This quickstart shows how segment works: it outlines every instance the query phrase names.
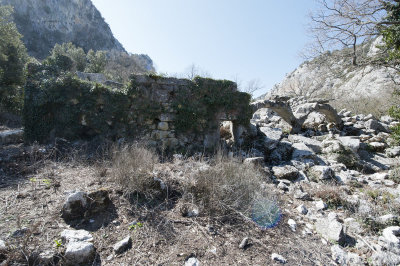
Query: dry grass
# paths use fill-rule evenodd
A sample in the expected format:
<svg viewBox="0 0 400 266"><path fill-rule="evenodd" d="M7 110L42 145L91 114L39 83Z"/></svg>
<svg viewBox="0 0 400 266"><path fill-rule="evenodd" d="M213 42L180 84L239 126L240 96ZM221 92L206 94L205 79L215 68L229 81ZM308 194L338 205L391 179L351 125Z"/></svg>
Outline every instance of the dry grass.
<svg viewBox="0 0 400 266"><path fill-rule="evenodd" d="M356 206L346 200L346 192L339 188L339 187L332 185L324 185L314 191L314 196L323 200L328 206L328 208L333 209L343 208L344 209L352 212L356 212L355 211Z"/></svg>
<svg viewBox="0 0 400 266"><path fill-rule="evenodd" d="M226 215L239 212L246 214L254 201L261 193L261 185L264 179L263 175L259 169L252 165L248 165L232 160L220 160L206 169L201 169L194 173L191 181L187 185L186 191L192 198L192 200L202 208L204 212L211 216L215 216Z"/></svg>
<svg viewBox="0 0 400 266"><path fill-rule="evenodd" d="M152 151L141 144L132 144L130 145L115 146L112 150L112 163L111 170L113 181L120 186L127 195L137 192L148 196L155 183L152 173L157 162L158 164L158 157L155 152Z"/></svg>

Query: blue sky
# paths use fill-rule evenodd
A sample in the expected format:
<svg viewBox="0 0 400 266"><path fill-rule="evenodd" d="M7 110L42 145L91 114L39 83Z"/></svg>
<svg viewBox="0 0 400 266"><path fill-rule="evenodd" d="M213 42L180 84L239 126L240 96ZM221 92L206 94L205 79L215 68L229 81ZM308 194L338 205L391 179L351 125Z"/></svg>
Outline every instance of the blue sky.
<svg viewBox="0 0 400 266"><path fill-rule="evenodd" d="M91 0L100 11L116 37L123 45L128 52L148 54L153 60L158 72L173 75L185 73L190 66L194 64L214 78L235 80L240 82L244 88L250 80L257 79L264 85L264 90L256 92L256 96L270 89L292 71L303 61L299 53L308 40L306 35L307 15L315 5L314 0L140 0Z"/></svg>

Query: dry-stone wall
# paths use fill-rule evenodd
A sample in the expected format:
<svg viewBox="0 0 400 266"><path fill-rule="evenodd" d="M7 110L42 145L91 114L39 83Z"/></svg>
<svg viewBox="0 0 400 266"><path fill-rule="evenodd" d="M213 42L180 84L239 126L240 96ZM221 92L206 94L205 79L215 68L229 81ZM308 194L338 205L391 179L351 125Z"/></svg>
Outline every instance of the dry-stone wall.
<svg viewBox="0 0 400 266"><path fill-rule="evenodd" d="M46 142L57 137L69 139L91 138L100 136L114 139L127 138L146 140L158 148L173 150L184 148L199 149L216 147L220 137L220 130L219 126L221 121L229 120L233 122L233 130L236 135L240 134L242 125L247 126L252 115L249 94L238 92L235 82L197 78L193 81L184 79L168 78L152 75L132 75L131 82L123 88L114 88L108 83L101 84L81 79L71 74L52 75L50 70L43 66L30 66L28 81L25 90L25 105L24 116L26 140L30 142L35 141Z"/></svg>

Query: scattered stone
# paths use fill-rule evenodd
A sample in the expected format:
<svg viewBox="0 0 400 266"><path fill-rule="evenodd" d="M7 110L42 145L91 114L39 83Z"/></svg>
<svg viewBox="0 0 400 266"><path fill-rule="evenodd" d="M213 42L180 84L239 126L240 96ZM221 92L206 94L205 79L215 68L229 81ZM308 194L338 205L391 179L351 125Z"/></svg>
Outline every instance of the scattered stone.
<svg viewBox="0 0 400 266"><path fill-rule="evenodd" d="M88 263L93 260L95 253L95 249L93 243L92 244L93 239L92 235L87 231L83 230L70 230L66 229L61 233L61 237L64 243L66 243L66 248L64 258L71 264Z"/></svg>
<svg viewBox="0 0 400 266"><path fill-rule="evenodd" d="M325 210L329 207L328 206L324 201L320 200L316 202L315 205L317 211L320 211Z"/></svg>
<svg viewBox="0 0 400 266"><path fill-rule="evenodd" d="M245 237L241 242L239 246L240 249L243 249L248 245L249 239L248 237Z"/></svg>
<svg viewBox="0 0 400 266"><path fill-rule="evenodd" d="M299 171L294 166L286 165L284 166L274 166L272 169L273 172L277 179L286 179L291 180L293 181L297 179L299 175Z"/></svg>
<svg viewBox="0 0 400 266"><path fill-rule="evenodd" d="M282 256L278 254L274 253L272 253L271 258L274 261L276 261L282 264L286 264L287 263L287 259L286 259Z"/></svg>
<svg viewBox="0 0 400 266"><path fill-rule="evenodd" d="M94 257L95 253L95 249L93 244L89 242L84 241L82 242L71 242L66 245L66 250L64 256L64 257L67 261L79 264L92 261Z"/></svg>
<svg viewBox="0 0 400 266"><path fill-rule="evenodd" d="M87 199L88 197L88 205L87 207L89 214L93 215L94 214L100 213L106 210L112 202L111 201L109 197L109 192L108 190L103 188L95 191L88 194Z"/></svg>
<svg viewBox="0 0 400 266"><path fill-rule="evenodd" d="M88 231L84 230L73 230L65 229L61 234L61 238L67 242L81 242L85 241L89 242L93 241L93 237L92 236Z"/></svg>
<svg viewBox="0 0 400 266"><path fill-rule="evenodd" d="M371 259L374 263L374 265L399 265L400 263L400 255L398 255L392 252L379 251L372 253Z"/></svg>
<svg viewBox="0 0 400 266"><path fill-rule="evenodd" d="M388 157L392 158L396 157L400 155L400 146L396 146L396 147L386 149L386 151L385 152Z"/></svg>
<svg viewBox="0 0 400 266"><path fill-rule="evenodd" d="M364 264L361 258L357 254L353 253L348 253L342 249L339 245L335 245L331 247L332 257L334 261L340 265L364 265Z"/></svg>
<svg viewBox="0 0 400 266"><path fill-rule="evenodd" d="M23 135L24 133L22 129L17 129L19 130L9 130L1 132L0 133L0 145L4 145L11 144L19 143L23 142Z"/></svg>
<svg viewBox="0 0 400 266"><path fill-rule="evenodd" d="M390 226L392 227L388 227L383 230L382 235L387 242L395 246L399 246L400 248L400 227L398 226Z"/></svg>
<svg viewBox="0 0 400 266"><path fill-rule="evenodd" d="M244 161L245 164L252 164L258 166L263 166L265 164L264 159L264 157L255 157L251 158L246 158Z"/></svg>
<svg viewBox="0 0 400 266"><path fill-rule="evenodd" d="M385 186L389 187L393 187L397 184L392 180L384 180L383 182Z"/></svg>
<svg viewBox="0 0 400 266"><path fill-rule="evenodd" d="M334 173L334 172L330 167L326 166L313 166L315 167L310 168L308 172L308 178L312 181L316 182L323 181L331 179L335 176Z"/></svg>
<svg viewBox="0 0 400 266"><path fill-rule="evenodd" d="M301 214L306 215L308 212L308 210L305 205L304 206L303 204L299 206L295 209Z"/></svg>
<svg viewBox="0 0 400 266"><path fill-rule="evenodd" d="M289 135L288 139L293 143L302 143L304 144L314 152L317 153L321 153L322 149L322 143L319 141L315 139L306 137L299 135Z"/></svg>
<svg viewBox="0 0 400 266"><path fill-rule="evenodd" d="M259 129L261 133L265 135L264 142L264 148L267 150L272 150L276 148L283 135L282 129L266 127L260 127Z"/></svg>
<svg viewBox="0 0 400 266"><path fill-rule="evenodd" d="M388 215L384 215L376 218L376 222L377 222L381 224L386 224L391 223L397 221L398 217L398 216L391 214L386 214Z"/></svg>
<svg viewBox="0 0 400 266"><path fill-rule="evenodd" d="M329 213L328 218L322 218L318 220L315 224L316 231L320 234L321 234L323 238L330 242L337 243L342 246L345 244L346 236L344 233L343 225L337 220L337 216L333 213Z"/></svg>
<svg viewBox="0 0 400 266"><path fill-rule="evenodd" d="M200 264L199 260L198 259L194 257L192 257L188 258L185 262L185 266L199 266Z"/></svg>
<svg viewBox="0 0 400 266"><path fill-rule="evenodd" d="M289 219L288 222L289 227L290 227L293 232L296 232L297 227L297 223L292 219Z"/></svg>
<svg viewBox="0 0 400 266"><path fill-rule="evenodd" d="M371 151L378 152L383 152L385 150L386 146L386 144L381 142L372 142L368 143L368 146Z"/></svg>
<svg viewBox="0 0 400 266"><path fill-rule="evenodd" d="M315 159L315 153L307 146L303 143L296 143L291 146L293 147L292 160L296 160L301 161L309 159Z"/></svg>
<svg viewBox="0 0 400 266"><path fill-rule="evenodd" d="M99 189L99 190L92 192L88 194L81 191L70 194L67 198L62 208L61 213L61 217L66 221L71 221L77 219L81 219L85 217L85 215L93 215L105 211L111 203L108 190L104 189Z"/></svg>
<svg viewBox="0 0 400 266"><path fill-rule="evenodd" d="M297 199L305 201L311 200L311 197L309 193L305 192L301 191L303 190L297 189L299 190L296 190L294 194L294 198Z"/></svg>
<svg viewBox="0 0 400 266"><path fill-rule="evenodd" d="M376 120L372 119L370 119L364 123L366 129L369 129L374 130L378 132L388 132L386 127L383 124Z"/></svg>
<svg viewBox="0 0 400 266"><path fill-rule="evenodd" d="M64 220L68 221L76 219L81 218L84 216L84 210L86 209L87 205L87 193L83 192L79 191L81 192L76 192L69 195L66 200L62 208L61 215Z"/></svg>
<svg viewBox="0 0 400 266"><path fill-rule="evenodd" d="M113 248L115 253L118 254L120 254L124 252L132 247L132 240L131 236L127 236L127 237L120 241L115 244Z"/></svg>
<svg viewBox="0 0 400 266"><path fill-rule="evenodd" d="M7 247L6 246L5 242L2 240L0 240L0 251L2 251L6 250Z"/></svg>
<svg viewBox="0 0 400 266"><path fill-rule="evenodd" d="M281 181L277 186L278 189L285 191L289 191L289 186L285 184L286 183Z"/></svg>
<svg viewBox="0 0 400 266"><path fill-rule="evenodd" d="M341 143L346 147L350 149L354 152L357 153L360 147L360 140L359 138L346 136L347 137L340 137L338 138Z"/></svg>
<svg viewBox="0 0 400 266"><path fill-rule="evenodd" d="M57 265L54 262L55 252L51 250L47 250L39 254L38 259L40 262L39 266L40 265Z"/></svg>

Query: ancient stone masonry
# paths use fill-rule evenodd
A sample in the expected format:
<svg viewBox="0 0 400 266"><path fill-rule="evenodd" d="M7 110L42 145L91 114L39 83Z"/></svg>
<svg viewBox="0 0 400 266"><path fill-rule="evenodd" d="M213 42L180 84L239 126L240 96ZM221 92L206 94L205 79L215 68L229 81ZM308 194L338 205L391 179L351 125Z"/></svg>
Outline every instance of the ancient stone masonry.
<svg viewBox="0 0 400 266"><path fill-rule="evenodd" d="M261 100L252 103L252 107L254 112L262 108L267 108L272 110L275 112L285 121L292 126L291 133L297 133L301 132L304 123L308 117L311 113L316 112L323 114L329 122L334 123L337 128L342 127L343 123L340 117L337 112L332 106L328 104L328 101L319 99L309 100L306 102L297 106L295 111L289 102L290 97L277 97L273 99L269 99Z"/></svg>
<svg viewBox="0 0 400 266"><path fill-rule="evenodd" d="M28 142L37 141L45 142L55 137L60 137L72 140L99 136L113 139L128 138L146 140L158 148L169 149L190 148L194 149L215 148L220 138L220 121L232 121L234 134L238 138L242 128L248 126L252 115L249 95L238 91L235 83L228 81L197 78L193 81L184 79L168 78L152 75L132 75L131 82L122 88L113 85L100 77L80 72L78 77L70 74L66 74L61 76L51 75L51 71L42 66L31 67L26 88L24 117L25 125L25 137ZM93 82L93 77L98 82Z"/></svg>

